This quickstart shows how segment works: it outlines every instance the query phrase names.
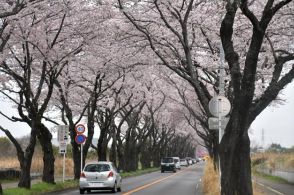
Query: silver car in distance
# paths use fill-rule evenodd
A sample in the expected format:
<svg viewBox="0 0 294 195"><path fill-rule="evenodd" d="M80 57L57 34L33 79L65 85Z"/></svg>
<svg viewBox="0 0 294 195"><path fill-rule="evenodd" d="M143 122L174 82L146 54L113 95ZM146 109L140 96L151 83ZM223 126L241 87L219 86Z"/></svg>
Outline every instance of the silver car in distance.
<svg viewBox="0 0 294 195"><path fill-rule="evenodd" d="M86 163L85 167L81 173L79 182L80 194L84 194L85 190L89 193L93 190L110 190L114 193L118 192L116 191L121 191L121 187L122 179L114 164L112 162L100 161L95 161L97 162L92 162Z"/></svg>

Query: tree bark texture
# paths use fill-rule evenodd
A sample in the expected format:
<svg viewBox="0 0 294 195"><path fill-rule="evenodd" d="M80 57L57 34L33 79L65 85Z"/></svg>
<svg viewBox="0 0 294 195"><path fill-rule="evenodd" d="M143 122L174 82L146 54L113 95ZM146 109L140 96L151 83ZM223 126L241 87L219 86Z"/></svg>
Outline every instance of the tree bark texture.
<svg viewBox="0 0 294 195"><path fill-rule="evenodd" d="M151 156L155 154L150 155L152 154L150 154L152 150L147 146L144 147L142 147L143 151L142 149L140 160L143 169L150 168L151 166L152 157Z"/></svg>
<svg viewBox="0 0 294 195"><path fill-rule="evenodd" d="M98 152L97 150L98 156L99 161L106 161L107 159L107 144L108 146L107 137L107 131L105 129L101 129L101 131L100 136L98 140L97 146Z"/></svg>
<svg viewBox="0 0 294 195"><path fill-rule="evenodd" d="M118 166L117 161L117 153L116 149L117 147L116 134L114 133L113 137L112 135L113 141L112 139L111 149L110 153L109 160L115 164L117 166Z"/></svg>
<svg viewBox="0 0 294 195"><path fill-rule="evenodd" d="M81 168L81 154L78 144L76 144L75 141L71 141L74 142L73 144L72 142L72 151L74 166L74 179L78 179L80 178Z"/></svg>
<svg viewBox="0 0 294 195"><path fill-rule="evenodd" d="M40 130L37 137L38 137L39 140L42 147L43 153L43 172L42 181L48 183L55 183L54 174L54 166L55 158L53 153L53 149L51 139L52 141L52 135L48 129L42 124L40 126Z"/></svg>
<svg viewBox="0 0 294 195"><path fill-rule="evenodd" d="M30 189L31 185L30 171L31 169L32 158L28 157L26 158L24 158L22 163L21 170L20 181L19 179L18 187L20 187Z"/></svg>
<svg viewBox="0 0 294 195"><path fill-rule="evenodd" d="M21 187L30 189L31 185L31 180L30 173L32 160L36 144L37 130L33 124L32 127L30 137L31 135L29 144L24 152L19 149L17 149L18 161L19 159L21 172L20 179L18 185L18 187Z"/></svg>
<svg viewBox="0 0 294 195"><path fill-rule="evenodd" d="M247 132L240 135L236 134L224 136L221 143L220 157L221 163L221 195L248 195L252 194L251 171L250 148L250 142L249 137Z"/></svg>

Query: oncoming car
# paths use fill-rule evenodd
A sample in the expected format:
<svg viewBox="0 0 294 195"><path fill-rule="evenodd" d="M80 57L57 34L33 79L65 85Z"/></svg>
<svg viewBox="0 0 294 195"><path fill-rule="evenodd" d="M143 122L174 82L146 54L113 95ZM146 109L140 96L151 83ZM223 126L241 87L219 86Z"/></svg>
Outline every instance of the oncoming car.
<svg viewBox="0 0 294 195"><path fill-rule="evenodd" d="M186 159L180 159L180 165L182 166L186 166L187 168L188 164L188 163Z"/></svg>
<svg viewBox="0 0 294 195"><path fill-rule="evenodd" d="M161 161L161 173L164 173L166 171L171 171L176 172L176 166L174 160L174 158L172 157L164 157L166 158L162 158Z"/></svg>
<svg viewBox="0 0 294 195"><path fill-rule="evenodd" d="M178 157L173 157L176 168L180 170L181 169L180 162L180 158Z"/></svg>
<svg viewBox="0 0 294 195"><path fill-rule="evenodd" d="M98 162L90 162L86 164L80 176L79 184L80 194L84 194L85 191L89 192L88 193L92 190L110 190L114 193L118 191L121 191L121 187L122 179L115 166L112 162L100 161L96 161Z"/></svg>

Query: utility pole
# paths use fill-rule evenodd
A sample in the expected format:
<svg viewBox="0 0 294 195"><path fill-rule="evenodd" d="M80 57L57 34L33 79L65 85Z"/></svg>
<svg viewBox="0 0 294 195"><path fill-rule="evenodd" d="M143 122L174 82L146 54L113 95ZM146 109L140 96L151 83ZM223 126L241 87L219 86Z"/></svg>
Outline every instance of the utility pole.
<svg viewBox="0 0 294 195"><path fill-rule="evenodd" d="M222 44L220 46L220 57L219 74L219 96L225 96L225 92L224 87L225 86L224 79L225 74L224 63L224 52ZM222 108L221 101L221 99L219 99L218 104L219 117L218 115L219 123L219 142L220 144L223 134L224 134L223 131L221 124L222 120L222 117L220 113Z"/></svg>
<svg viewBox="0 0 294 195"><path fill-rule="evenodd" d="M265 139L264 133L264 129L262 129L261 142L262 146L261 144L262 149L264 149Z"/></svg>

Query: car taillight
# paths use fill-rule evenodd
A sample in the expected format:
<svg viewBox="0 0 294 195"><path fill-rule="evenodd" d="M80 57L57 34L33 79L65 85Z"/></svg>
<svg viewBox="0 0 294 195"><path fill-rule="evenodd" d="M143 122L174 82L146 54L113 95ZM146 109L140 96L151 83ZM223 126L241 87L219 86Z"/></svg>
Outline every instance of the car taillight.
<svg viewBox="0 0 294 195"><path fill-rule="evenodd" d="M108 175L108 179L110 177L113 177L113 172L111 170Z"/></svg>
<svg viewBox="0 0 294 195"><path fill-rule="evenodd" d="M80 177L81 178L86 178L85 174L83 173L85 172L81 172Z"/></svg>

